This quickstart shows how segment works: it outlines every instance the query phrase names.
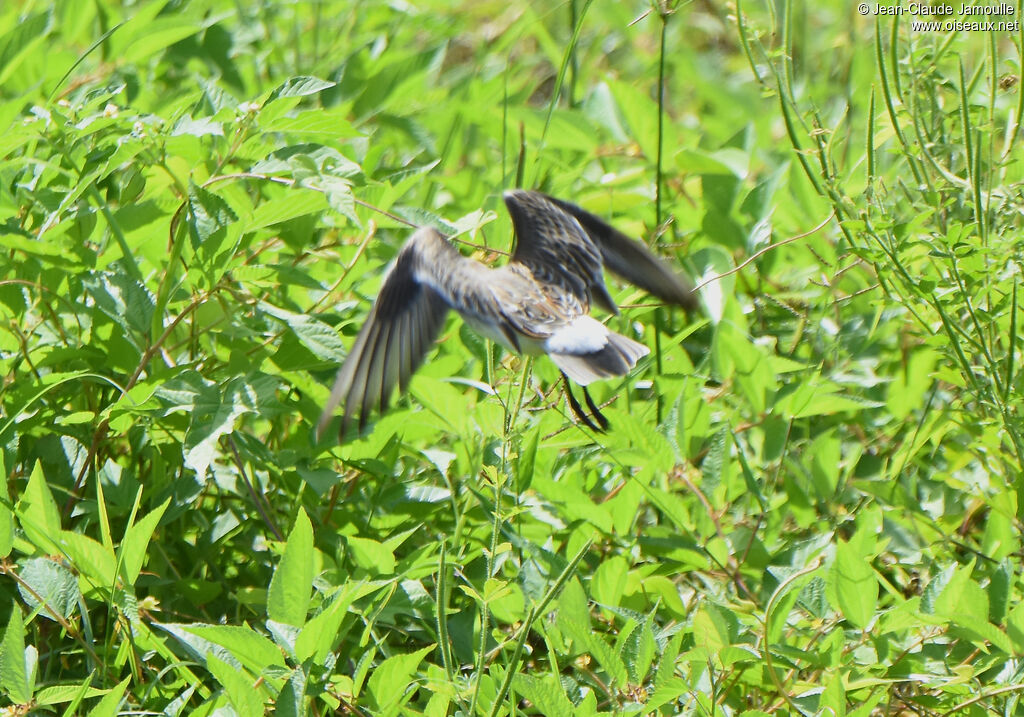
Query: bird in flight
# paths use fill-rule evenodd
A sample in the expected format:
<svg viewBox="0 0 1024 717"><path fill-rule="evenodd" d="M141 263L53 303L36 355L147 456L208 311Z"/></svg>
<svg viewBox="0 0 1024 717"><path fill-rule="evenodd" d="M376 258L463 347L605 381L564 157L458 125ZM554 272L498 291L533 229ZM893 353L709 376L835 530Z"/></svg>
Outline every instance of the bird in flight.
<svg viewBox="0 0 1024 717"><path fill-rule="evenodd" d="M519 354L550 356L564 377L583 387L583 394L597 424L588 418L566 383L567 399L575 415L592 430L603 431L609 426L585 388L595 380L627 374L649 350L646 346L613 331L589 315L592 303L616 315L619 311L604 282L603 266L664 301L692 311L697 304L692 284L636 240L631 239L596 216L575 205L535 191L513 190L503 193L516 234L516 245L507 265L492 268L462 254L435 229L421 227L404 243L387 275L369 315L338 374L316 430L320 436L340 403L345 403L339 436L343 440L357 414L360 431L364 430L372 410L383 412L397 383L403 392L442 328L449 310L454 308L474 330Z"/></svg>

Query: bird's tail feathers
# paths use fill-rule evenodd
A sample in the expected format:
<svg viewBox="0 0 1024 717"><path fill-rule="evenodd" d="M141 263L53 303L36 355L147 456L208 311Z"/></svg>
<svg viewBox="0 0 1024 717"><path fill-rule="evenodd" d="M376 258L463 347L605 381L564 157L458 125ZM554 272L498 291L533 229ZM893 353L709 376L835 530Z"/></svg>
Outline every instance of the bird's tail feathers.
<svg viewBox="0 0 1024 717"><path fill-rule="evenodd" d="M627 374L636 364L638 360L649 353L649 347L609 330L606 345L601 349L591 353L582 354L550 353L549 355L555 363L568 377L581 386L586 386L595 380Z"/></svg>

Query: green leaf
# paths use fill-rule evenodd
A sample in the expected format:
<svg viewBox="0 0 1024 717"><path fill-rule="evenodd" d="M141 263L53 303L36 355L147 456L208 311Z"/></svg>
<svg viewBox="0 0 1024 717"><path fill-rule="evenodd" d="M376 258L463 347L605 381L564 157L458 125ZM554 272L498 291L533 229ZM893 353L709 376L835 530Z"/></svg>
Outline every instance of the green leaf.
<svg viewBox="0 0 1024 717"><path fill-rule="evenodd" d="M5 558L12 552L14 541L14 515L11 509L11 503L6 479L7 473L5 465L3 452L0 450L0 560Z"/></svg>
<svg viewBox="0 0 1024 717"><path fill-rule="evenodd" d="M830 572L831 581L837 605L847 619L855 626L862 629L866 628L874 616L877 605L879 585L872 563L874 556L874 540L866 530L858 531L850 542L840 542L836 547L836 556Z"/></svg>
<svg viewBox="0 0 1024 717"><path fill-rule="evenodd" d="M197 659L204 662L208 653L216 654L218 658L230 664L244 667L254 674L261 674L269 667L285 668L285 663L281 651L273 642L246 625L226 625L178 624L168 623L157 625L162 629L170 633L195 655Z"/></svg>
<svg viewBox="0 0 1024 717"><path fill-rule="evenodd" d="M280 98L308 96L335 86L335 82L324 80L311 76L297 76L288 79L272 91L267 101L270 102Z"/></svg>
<svg viewBox="0 0 1024 717"><path fill-rule="evenodd" d="M68 531L61 531L59 539L61 549L68 557L77 570L93 584L102 587L110 587L114 585L116 565L116 558L112 550L95 540L84 535Z"/></svg>
<svg viewBox="0 0 1024 717"><path fill-rule="evenodd" d="M372 575L390 575L395 572L396 562L393 552L384 545L371 539L348 536L345 539L353 561L360 567L366 570Z"/></svg>
<svg viewBox="0 0 1024 717"><path fill-rule="evenodd" d="M524 673L520 673L515 676L512 689L531 703L540 714L553 717L566 717L577 714L573 704L566 695L564 686L557 676L548 674L539 677Z"/></svg>
<svg viewBox="0 0 1024 717"><path fill-rule="evenodd" d="M657 648L649 620L643 619L629 634L627 639L623 641L620 651L620 656L625 663L631 684L643 684L655 660Z"/></svg>
<svg viewBox="0 0 1024 717"><path fill-rule="evenodd" d="M0 38L0 83L5 82L26 57L27 53L43 41L49 29L52 16L51 12L47 10L24 17L19 17Z"/></svg>
<svg viewBox="0 0 1024 717"><path fill-rule="evenodd" d="M992 497L989 501L989 512L985 523L982 544L982 552L993 560L1001 560L1016 552L1020 542L1014 523L1017 512L1017 493L1013 490L1004 490Z"/></svg>
<svg viewBox="0 0 1024 717"><path fill-rule="evenodd" d="M207 668L222 686L237 715L260 715L264 713L264 701L261 694L261 689L257 687L254 680L233 666L223 661L212 653L207 656L206 663Z"/></svg>
<svg viewBox="0 0 1024 717"><path fill-rule="evenodd" d="M122 553L121 560L122 576L127 585L134 585L142 568L153 533L170 502L169 498L129 528L122 543L121 549Z"/></svg>
<svg viewBox="0 0 1024 717"><path fill-rule="evenodd" d="M605 673L612 686L622 689L629 684L629 673L622 656L610 645L605 640L605 636L592 630L589 625L581 625L570 619L566 619L559 622L559 626L574 642L577 649L581 649L590 654Z"/></svg>
<svg viewBox="0 0 1024 717"><path fill-rule="evenodd" d="M604 606L615 607L619 606L626 587L628 574L628 564L624 558L615 556L600 563L592 578L590 585L590 594L593 600Z"/></svg>
<svg viewBox="0 0 1024 717"><path fill-rule="evenodd" d="M702 604L693 617L692 629L696 645L706 648L715 654L733 643L733 638L735 618L731 621L727 618L724 608L713 604Z"/></svg>
<svg viewBox="0 0 1024 717"><path fill-rule="evenodd" d="M841 451L840 442L834 431L826 431L815 438L808 448L807 453L812 457L811 464L811 472L815 491L819 499L826 500L833 496L838 486L841 461Z"/></svg>
<svg viewBox="0 0 1024 717"><path fill-rule="evenodd" d="M984 589L971 578L975 562L971 560L967 565L956 567L934 602L934 613L961 625L969 627L976 623L987 623L989 611L988 596Z"/></svg>
<svg viewBox="0 0 1024 717"><path fill-rule="evenodd" d="M307 621L295 641L294 649L296 657L300 662L304 662L312 657L317 664L322 664L331 650L339 634L341 624L354 601L379 589L376 585L361 583L346 583L330 603L316 615Z"/></svg>
<svg viewBox="0 0 1024 717"><path fill-rule="evenodd" d="M309 190L292 190L284 197L264 202L257 207L247 224L244 231L248 232L288 221L293 219L311 214L320 214L326 209L327 203L322 193Z"/></svg>
<svg viewBox="0 0 1024 717"><path fill-rule="evenodd" d="M520 454L516 463L516 490L521 493L528 490L533 480L534 469L538 445L540 437L540 427L536 426L527 436L520 446Z"/></svg>
<svg viewBox="0 0 1024 717"><path fill-rule="evenodd" d="M116 717L122 702L125 690L132 677L129 676L108 691L96 705L88 712L87 717Z"/></svg>
<svg viewBox="0 0 1024 717"><path fill-rule="evenodd" d="M227 202L219 196L208 190L191 182L189 188L189 220L188 224L193 247L197 248L218 234L222 234L226 227L236 221L238 217Z"/></svg>
<svg viewBox="0 0 1024 717"><path fill-rule="evenodd" d="M384 660L373 670L366 687L376 702L379 712L386 713L396 707L408 697L406 687L410 682L413 674L424 657L435 649L435 645L431 645L412 653L395 655Z"/></svg>
<svg viewBox="0 0 1024 717"><path fill-rule="evenodd" d="M268 314L284 322L303 345L318 358L325 361L340 362L346 354L344 345L335 329L313 316L289 312L266 303L261 303L259 308Z"/></svg>
<svg viewBox="0 0 1024 717"><path fill-rule="evenodd" d="M0 687L14 704L29 704L33 696L37 655L34 647L25 645L25 629L21 612L16 603L12 607L11 615L0 645Z"/></svg>
<svg viewBox="0 0 1024 717"><path fill-rule="evenodd" d="M768 397L776 392L777 386L775 375L760 348L749 340L737 326L729 321L723 321L716 326L712 347L712 363L720 380L735 382L755 413L766 411Z"/></svg>
<svg viewBox="0 0 1024 717"><path fill-rule="evenodd" d="M311 524L305 510L300 507L292 530L288 537L281 560L272 578L268 593L267 613L269 618L277 622L299 627L305 624L311 596L313 577L313 533Z"/></svg>
<svg viewBox="0 0 1024 717"><path fill-rule="evenodd" d="M55 502L50 491L43 472L41 463L37 462L33 470L26 488L17 507L20 524L30 542L41 552L55 554L60 552L53 539L61 533L60 516Z"/></svg>
<svg viewBox="0 0 1024 717"><path fill-rule="evenodd" d="M81 596L77 579L74 574L63 565L49 558L36 558L22 562L20 576L25 585L19 584L19 591L26 604L35 609L43 602L48 608L39 610L39 614L51 620L69 617L77 606Z"/></svg>

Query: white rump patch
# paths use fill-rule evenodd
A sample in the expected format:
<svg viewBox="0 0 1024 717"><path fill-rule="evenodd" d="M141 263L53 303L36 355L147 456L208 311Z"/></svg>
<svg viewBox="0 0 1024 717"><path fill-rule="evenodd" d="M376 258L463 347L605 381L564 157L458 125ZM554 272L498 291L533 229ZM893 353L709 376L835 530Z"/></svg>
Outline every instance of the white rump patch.
<svg viewBox="0 0 1024 717"><path fill-rule="evenodd" d="M572 323L562 327L553 333L544 343L547 353L570 354L578 355L594 353L600 351L607 345L609 331L602 323L586 314L575 319Z"/></svg>

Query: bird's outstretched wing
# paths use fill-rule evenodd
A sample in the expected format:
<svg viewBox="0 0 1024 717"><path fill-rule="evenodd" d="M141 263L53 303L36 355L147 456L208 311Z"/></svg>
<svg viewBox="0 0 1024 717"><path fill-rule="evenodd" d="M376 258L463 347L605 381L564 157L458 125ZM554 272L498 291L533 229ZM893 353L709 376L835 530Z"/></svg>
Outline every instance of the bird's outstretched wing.
<svg viewBox="0 0 1024 717"><path fill-rule="evenodd" d="M674 271L667 262L654 254L641 242L629 237L589 212L574 204L541 194L549 202L575 218L599 250L605 265L614 273L640 288L665 301L692 311L697 308L697 298L690 280Z"/></svg>
<svg viewBox="0 0 1024 717"><path fill-rule="evenodd" d="M510 260L526 266L539 284L569 295L581 303L586 312L592 299L608 311L617 311L605 284L602 269L603 261L600 249L576 219L549 197L538 192L519 190L512 190L504 192L504 199L512 220L516 236L516 245Z"/></svg>
<svg viewBox="0 0 1024 717"><path fill-rule="evenodd" d="M423 245L445 240L432 229L420 228L404 245L384 281L371 311L337 376L328 401L318 422L317 435L322 433L339 404L345 403L340 433L341 438L347 433L354 416L358 413L360 430L364 429L372 409L384 411L396 384L404 391L442 327L449 308L448 300L429 285L421 281L419 273Z"/></svg>

